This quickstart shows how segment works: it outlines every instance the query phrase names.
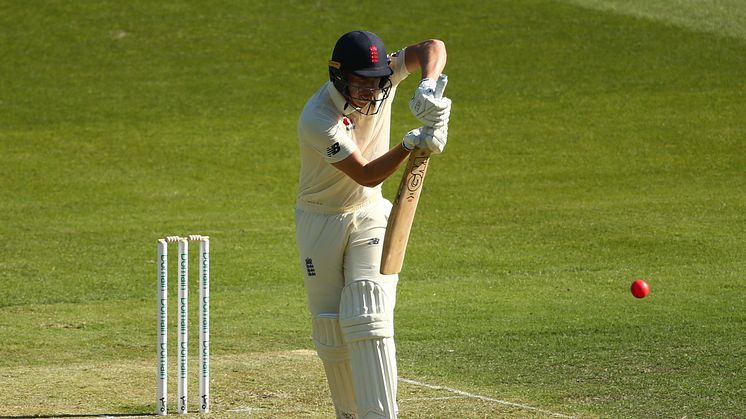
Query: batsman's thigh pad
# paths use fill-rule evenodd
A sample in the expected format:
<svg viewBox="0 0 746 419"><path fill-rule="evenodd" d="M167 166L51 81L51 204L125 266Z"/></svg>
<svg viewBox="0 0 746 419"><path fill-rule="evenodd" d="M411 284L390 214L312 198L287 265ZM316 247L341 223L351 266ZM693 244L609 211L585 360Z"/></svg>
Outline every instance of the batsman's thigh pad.
<svg viewBox="0 0 746 419"><path fill-rule="evenodd" d="M322 313L315 317L312 322L313 339L318 354L324 366L333 402L336 410L337 418L356 419L356 404L352 374L351 370L349 352L344 340L339 324L338 313Z"/></svg>
<svg viewBox="0 0 746 419"><path fill-rule="evenodd" d="M385 276L380 274L380 265L388 215L391 209L391 203L383 199L373 204L365 207L354 213L354 228L350 232L345 252L344 265L344 273L347 284L353 280L374 280L385 287L392 302L395 297L395 292L389 293L384 281L395 282L399 279L397 275L391 275Z"/></svg>
<svg viewBox="0 0 746 419"><path fill-rule="evenodd" d="M393 306L393 298L387 294L384 288L374 281L368 280L353 281L343 289L340 310L340 326L349 350L359 418L394 418L398 409L396 403L397 381L397 371L394 339Z"/></svg>

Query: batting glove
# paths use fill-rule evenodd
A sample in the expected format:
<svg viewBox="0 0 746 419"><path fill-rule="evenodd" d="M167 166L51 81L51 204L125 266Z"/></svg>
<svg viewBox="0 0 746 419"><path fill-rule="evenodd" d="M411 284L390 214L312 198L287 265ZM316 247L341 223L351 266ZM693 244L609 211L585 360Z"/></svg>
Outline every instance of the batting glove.
<svg viewBox="0 0 746 419"><path fill-rule="evenodd" d="M424 127L422 130L422 141L419 148L426 148L430 150L431 154L438 154L442 153L447 143L448 131L447 126L439 128Z"/></svg>
<svg viewBox="0 0 746 419"><path fill-rule="evenodd" d="M422 128L415 128L417 129L410 130L404 137L402 141L402 145L406 150L411 151L418 147L422 142L421 133L422 135Z"/></svg>
<svg viewBox="0 0 746 419"><path fill-rule="evenodd" d="M435 129L430 127L421 127L410 131L403 137L402 146L409 151L416 149L414 148L428 149L431 154L438 154L442 153L447 141L448 132L447 127L439 128Z"/></svg>
<svg viewBox="0 0 746 419"><path fill-rule="evenodd" d="M436 98L434 95L436 85L436 81L431 79L423 79L420 83L409 103L409 106L414 116L426 126L431 127L439 127L447 125L449 119L451 106L451 100L447 98Z"/></svg>

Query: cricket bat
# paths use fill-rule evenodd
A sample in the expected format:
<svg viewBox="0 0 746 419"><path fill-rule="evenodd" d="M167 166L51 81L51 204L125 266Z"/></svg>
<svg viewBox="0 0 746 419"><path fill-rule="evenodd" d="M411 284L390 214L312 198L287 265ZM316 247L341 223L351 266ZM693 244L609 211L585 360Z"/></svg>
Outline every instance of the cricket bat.
<svg viewBox="0 0 746 419"><path fill-rule="evenodd" d="M427 171L429 162L430 154L429 150L423 149L415 149L410 156L398 189L388 221L387 228L385 233L380 268L380 273L386 275L398 273L401 271L411 229ZM437 98L441 98L448 81L446 74L441 74L436 83L436 89L434 94Z"/></svg>

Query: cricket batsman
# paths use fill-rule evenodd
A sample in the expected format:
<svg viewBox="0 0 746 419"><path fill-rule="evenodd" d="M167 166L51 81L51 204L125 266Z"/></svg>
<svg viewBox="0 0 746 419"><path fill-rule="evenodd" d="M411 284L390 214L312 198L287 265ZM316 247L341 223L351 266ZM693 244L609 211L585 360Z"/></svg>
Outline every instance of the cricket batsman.
<svg viewBox="0 0 746 419"><path fill-rule="evenodd" d="M433 154L441 153L446 145L451 104L450 99L434 97L436 80L445 67L447 57L444 42L434 39L410 45L389 55L380 37L368 31L353 31L343 35L336 43L329 64L329 79L307 102L299 119L298 130L301 164L295 214L296 237L312 323L312 337L318 354L324 366L337 418L396 418L397 371L394 338L394 313L398 275L379 274L383 240L392 203L382 197L381 184L406 160L414 148L426 148ZM401 81L414 71L419 71L421 80L408 105L422 126L408 132L390 148L391 104Z"/></svg>

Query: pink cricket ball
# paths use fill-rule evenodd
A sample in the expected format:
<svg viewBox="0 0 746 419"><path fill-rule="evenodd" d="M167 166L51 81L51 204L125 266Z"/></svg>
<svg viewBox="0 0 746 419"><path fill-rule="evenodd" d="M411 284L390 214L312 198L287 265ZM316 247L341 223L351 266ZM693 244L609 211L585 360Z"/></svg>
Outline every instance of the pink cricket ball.
<svg viewBox="0 0 746 419"><path fill-rule="evenodd" d="M646 297L649 293L650 289L648 283L641 279L637 279L632 283L631 288L631 292L635 298L642 298Z"/></svg>

